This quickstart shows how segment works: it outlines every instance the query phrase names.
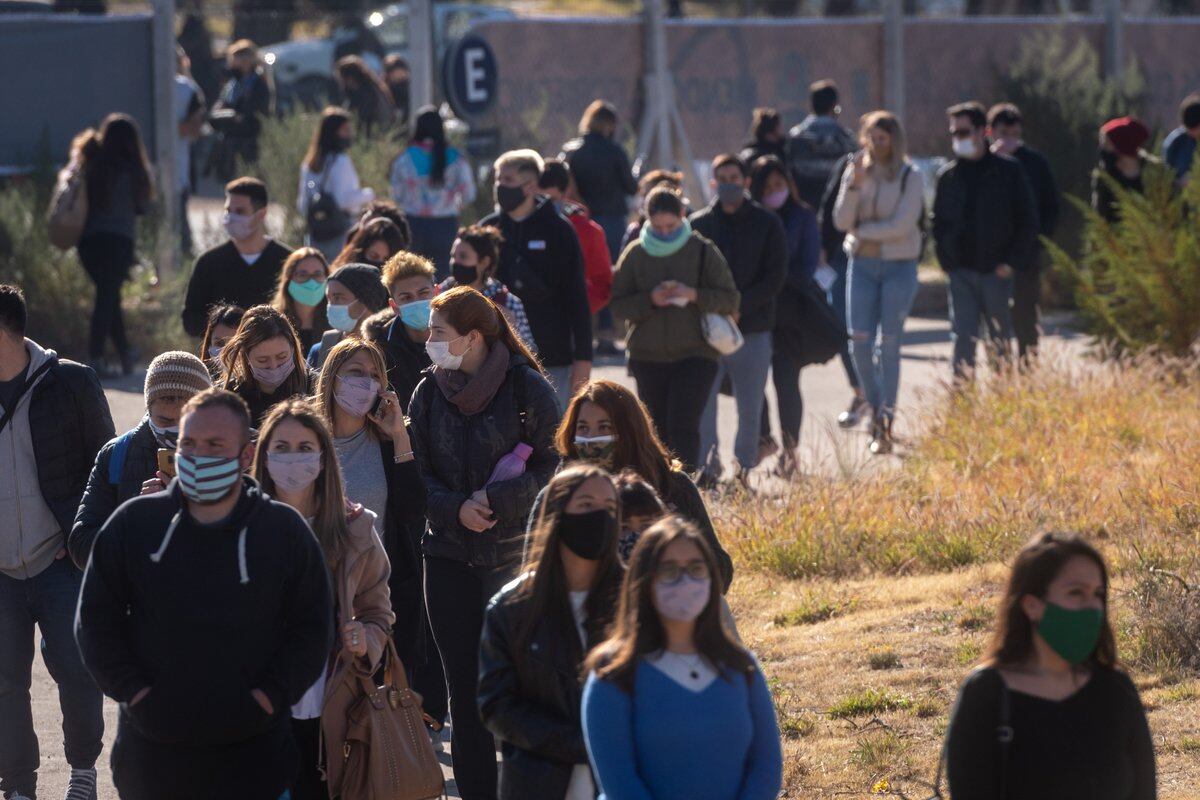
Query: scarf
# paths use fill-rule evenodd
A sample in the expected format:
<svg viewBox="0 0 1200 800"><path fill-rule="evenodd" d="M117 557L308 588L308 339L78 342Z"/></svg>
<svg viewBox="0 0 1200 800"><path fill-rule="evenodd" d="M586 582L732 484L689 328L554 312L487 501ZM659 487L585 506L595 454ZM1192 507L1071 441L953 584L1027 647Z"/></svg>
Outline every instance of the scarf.
<svg viewBox="0 0 1200 800"><path fill-rule="evenodd" d="M644 250L652 257L668 257L679 251L688 241L692 232L690 223L685 217L682 222L681 231L674 240L667 242L654 235L648 220L642 226L639 240Z"/></svg>
<svg viewBox="0 0 1200 800"><path fill-rule="evenodd" d="M472 416L484 410L493 399L506 377L511 354L507 347L498 341L492 347L487 357L476 374L472 377L460 370L444 370L439 367L433 367L433 375L438 386L447 400L457 406L461 413L467 416Z"/></svg>

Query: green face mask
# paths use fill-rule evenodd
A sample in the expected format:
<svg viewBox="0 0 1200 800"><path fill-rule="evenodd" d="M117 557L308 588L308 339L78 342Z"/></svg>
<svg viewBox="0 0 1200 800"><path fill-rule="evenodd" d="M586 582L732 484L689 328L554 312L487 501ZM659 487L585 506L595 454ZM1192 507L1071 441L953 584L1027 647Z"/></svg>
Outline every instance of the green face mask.
<svg viewBox="0 0 1200 800"><path fill-rule="evenodd" d="M1082 663L1093 653L1099 639L1103 622L1103 610L1092 608L1068 609L1047 601L1044 614L1037 626L1037 632L1055 652L1070 664L1075 665Z"/></svg>

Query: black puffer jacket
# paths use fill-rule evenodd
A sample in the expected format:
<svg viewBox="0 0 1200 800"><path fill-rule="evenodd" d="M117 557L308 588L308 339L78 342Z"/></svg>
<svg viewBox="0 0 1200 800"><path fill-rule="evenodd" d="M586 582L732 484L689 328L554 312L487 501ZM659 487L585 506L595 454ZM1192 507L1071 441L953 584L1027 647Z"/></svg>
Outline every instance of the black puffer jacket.
<svg viewBox="0 0 1200 800"><path fill-rule="evenodd" d="M143 482L154 477L157 471L157 453L159 446L149 425L148 418L144 417L135 429L127 447L119 476L112 475L111 462L120 437L114 438L102 447L97 456L67 541L68 550L73 560L80 569L85 569L97 533L118 506L133 497L139 496ZM118 482L112 482L112 477L118 477Z"/></svg>
<svg viewBox="0 0 1200 800"><path fill-rule="evenodd" d="M582 687L580 669L585 653L566 599L556 613L545 615L522 653L516 651L518 632L529 612L530 599L517 596L522 583L533 579L530 572L507 585L492 600L486 612L480 650L479 712L486 726L501 742L502 758L499 780L500 800L522 800L533 797L560 800L565 796L575 764L589 763L581 726ZM609 612L587 620L585 624L589 650L603 640L615 609L619 586L598 587L598 606Z"/></svg>
<svg viewBox="0 0 1200 800"><path fill-rule="evenodd" d="M1034 269L1038 230L1037 210L1030 183L1021 165L1013 158L988 152L977 162L952 161L939 171L932 220L932 232L940 265L948 272L960 269L991 273L1001 264L1006 264L1019 271ZM973 184L975 197L969 197Z"/></svg>
<svg viewBox="0 0 1200 800"><path fill-rule="evenodd" d="M522 556L526 517L539 491L552 477L560 462L552 440L559 421L558 405L550 384L518 354L510 357L508 375L484 411L469 417L448 401L429 370L414 392L409 408L411 438L426 489L429 526L422 543L426 556L449 558L479 566L510 567ZM484 487L498 460L523 442L534 448L522 476L490 486L487 495L498 524L483 533L471 532L459 523L459 509L471 494ZM523 429L518 415L517 380L527 413Z"/></svg>
<svg viewBox="0 0 1200 800"><path fill-rule="evenodd" d="M611 139L598 133L588 133L565 143L560 157L567 162L575 179L582 199L593 215L625 216L627 212L626 199L636 193L637 189L628 157L624 149Z"/></svg>
<svg viewBox="0 0 1200 800"><path fill-rule="evenodd" d="M372 316L364 323L363 334L365 338L378 344L384 350L388 379L403 407L406 411L413 393L422 376L422 372L428 368L431 363L423 343L414 342L408 335L408 328L396 317L394 312L388 310Z"/></svg>
<svg viewBox="0 0 1200 800"><path fill-rule="evenodd" d="M114 427L107 400L95 372L89 367L51 355L56 361L32 390L28 415L32 444L37 457L37 472L43 498L65 534L70 531L97 453L104 444L114 436Z"/></svg>

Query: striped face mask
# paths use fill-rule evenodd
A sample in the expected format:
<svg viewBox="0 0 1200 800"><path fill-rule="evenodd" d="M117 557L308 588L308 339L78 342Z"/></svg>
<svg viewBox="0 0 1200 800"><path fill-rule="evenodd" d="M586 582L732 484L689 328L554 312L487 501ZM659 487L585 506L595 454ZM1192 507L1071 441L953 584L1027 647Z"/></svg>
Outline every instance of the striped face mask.
<svg viewBox="0 0 1200 800"><path fill-rule="evenodd" d="M194 503L207 504L215 503L226 497L234 486L240 482L242 476L238 457L228 458L213 456L198 456L176 453L176 468L181 489L186 498Z"/></svg>

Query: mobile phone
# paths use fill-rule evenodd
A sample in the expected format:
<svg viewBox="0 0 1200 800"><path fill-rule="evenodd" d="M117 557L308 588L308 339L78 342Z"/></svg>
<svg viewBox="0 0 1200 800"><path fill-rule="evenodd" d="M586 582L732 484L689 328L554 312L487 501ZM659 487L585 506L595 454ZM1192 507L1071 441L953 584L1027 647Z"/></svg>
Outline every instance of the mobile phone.
<svg viewBox="0 0 1200 800"><path fill-rule="evenodd" d="M379 413L385 399L385 393L394 391L389 384L384 391L377 397L368 412L368 416L378 419L381 417Z"/></svg>
<svg viewBox="0 0 1200 800"><path fill-rule="evenodd" d="M175 477L174 450L161 448L157 450L157 464L159 470L170 477Z"/></svg>

